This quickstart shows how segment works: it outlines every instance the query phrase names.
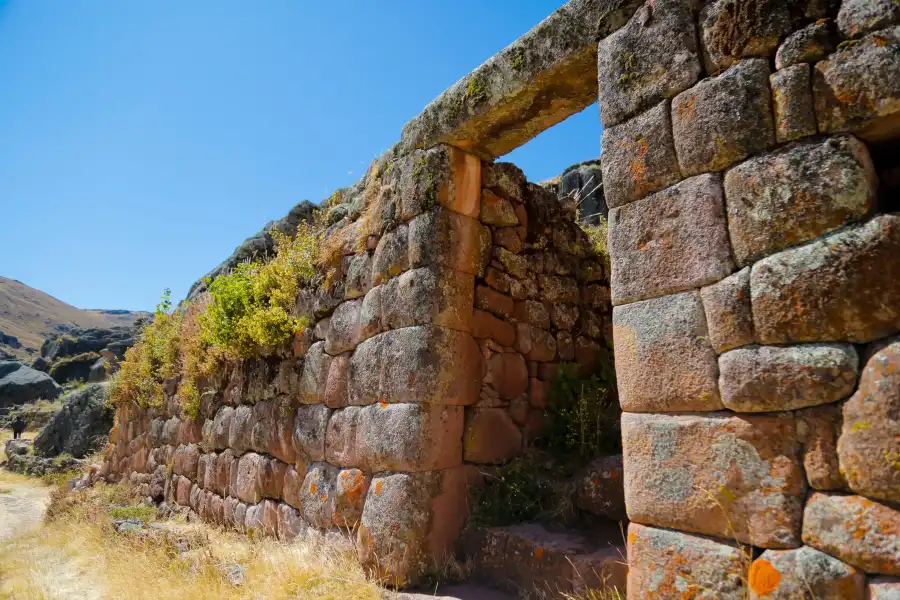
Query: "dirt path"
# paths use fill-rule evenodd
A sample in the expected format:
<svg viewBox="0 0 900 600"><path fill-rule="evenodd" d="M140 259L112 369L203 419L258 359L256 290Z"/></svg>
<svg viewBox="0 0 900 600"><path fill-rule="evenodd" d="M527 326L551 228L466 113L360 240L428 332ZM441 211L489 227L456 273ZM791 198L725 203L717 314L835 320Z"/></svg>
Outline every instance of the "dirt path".
<svg viewBox="0 0 900 600"><path fill-rule="evenodd" d="M50 500L50 488L37 482L22 482L0 479L0 542L40 524Z"/></svg>

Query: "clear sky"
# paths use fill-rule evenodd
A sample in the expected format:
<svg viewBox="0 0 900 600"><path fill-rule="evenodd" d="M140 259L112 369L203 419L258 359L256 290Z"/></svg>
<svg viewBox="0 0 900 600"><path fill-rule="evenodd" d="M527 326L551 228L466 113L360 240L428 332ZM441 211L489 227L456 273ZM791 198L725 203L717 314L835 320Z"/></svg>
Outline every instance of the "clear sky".
<svg viewBox="0 0 900 600"><path fill-rule="evenodd" d="M0 0L0 275L14 278L82 308L152 309L165 286L182 299L191 283L227 257L237 245L304 198L316 202L362 176L369 162L398 140L402 126L443 90L549 15L563 0L343 1L265 0ZM552 177L569 165L599 155L600 124L596 104L509 155L534 182Z"/></svg>

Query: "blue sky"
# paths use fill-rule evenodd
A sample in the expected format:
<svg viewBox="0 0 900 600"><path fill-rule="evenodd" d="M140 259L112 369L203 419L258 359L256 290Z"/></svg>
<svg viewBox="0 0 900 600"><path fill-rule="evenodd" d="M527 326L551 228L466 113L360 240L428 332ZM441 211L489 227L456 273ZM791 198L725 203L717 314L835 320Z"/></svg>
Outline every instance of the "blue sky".
<svg viewBox="0 0 900 600"><path fill-rule="evenodd" d="M294 0L0 0L0 240L0 275L14 278L82 308L151 309L165 286L181 299L192 282L228 256L237 244L304 198L316 202L357 179L371 160L398 140L402 126L443 90L561 6L561 0L455 0L448 2L346 0L341 2ZM599 155L600 127L596 104L509 155L534 182L553 176L569 165Z"/></svg>

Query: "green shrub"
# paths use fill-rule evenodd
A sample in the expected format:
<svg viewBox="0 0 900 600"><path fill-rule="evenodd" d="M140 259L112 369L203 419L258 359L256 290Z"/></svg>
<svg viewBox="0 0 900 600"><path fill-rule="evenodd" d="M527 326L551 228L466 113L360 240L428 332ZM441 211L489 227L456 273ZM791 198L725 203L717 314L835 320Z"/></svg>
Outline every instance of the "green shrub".
<svg viewBox="0 0 900 600"><path fill-rule="evenodd" d="M607 268L607 273L610 263L610 259L608 247L608 223L607 219L601 216L598 224L594 225L588 224L581 224L581 228L587 235L590 241L593 252L602 258Z"/></svg>
<svg viewBox="0 0 900 600"><path fill-rule="evenodd" d="M109 514L112 519L117 520L137 519L142 521L148 523L156 519L157 515L157 510L154 506L142 505L134 505L130 506L114 506L109 509Z"/></svg>
<svg viewBox="0 0 900 600"><path fill-rule="evenodd" d="M554 516L561 516L564 495L554 479L560 474L554 472L554 460L547 453L532 447L502 466L485 473L484 489L480 490L473 502L472 521L474 525L487 527L502 526Z"/></svg>

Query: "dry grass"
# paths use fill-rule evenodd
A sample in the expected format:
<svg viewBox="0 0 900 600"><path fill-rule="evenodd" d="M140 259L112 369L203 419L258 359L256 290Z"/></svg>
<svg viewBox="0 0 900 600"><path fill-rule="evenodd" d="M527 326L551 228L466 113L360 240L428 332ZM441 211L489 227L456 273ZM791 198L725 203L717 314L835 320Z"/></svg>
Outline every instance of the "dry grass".
<svg viewBox="0 0 900 600"><path fill-rule="evenodd" d="M198 599L266 599L299 598L365 600L382 598L383 589L367 580L352 548L321 539L288 545L271 539L256 540L203 525L168 521L166 531L155 531L145 536L115 533L110 523L109 511L113 507L133 503L122 487L99 485L88 491L68 494L56 493L46 524L40 530L11 540L0 549L0 598L22 599L71 598L121 599L125 600L183 598ZM228 570L243 570L243 581L237 586L228 579Z"/></svg>
<svg viewBox="0 0 900 600"><path fill-rule="evenodd" d="M5 447L7 440L12 439L13 437L13 432L8 429L0 429L0 462L6 461L8 457L6 456ZM22 434L22 438L25 439L31 440L39 433L35 431L27 431Z"/></svg>

